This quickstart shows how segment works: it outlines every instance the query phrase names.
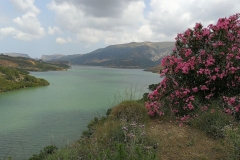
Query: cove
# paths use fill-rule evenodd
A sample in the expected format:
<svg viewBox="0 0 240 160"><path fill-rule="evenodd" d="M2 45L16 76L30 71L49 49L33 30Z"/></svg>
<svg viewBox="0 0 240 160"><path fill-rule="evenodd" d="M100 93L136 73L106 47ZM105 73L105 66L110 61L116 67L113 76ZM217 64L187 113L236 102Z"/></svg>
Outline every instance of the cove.
<svg viewBox="0 0 240 160"><path fill-rule="evenodd" d="M158 74L143 71L140 69L126 69L108 68L84 66L73 66L67 71L32 72L31 75L48 80L51 84L45 87L29 88L0 94L0 160L10 156L14 160L21 160L30 158L31 155L36 154L44 147L52 144L58 147L62 147L77 140L80 136L82 131L86 129L87 124L95 117L105 116L106 110L114 105L118 102L116 98L119 94L123 97L128 95L124 91L131 89L134 91L135 98L140 98L144 92L148 92L147 88L149 84L159 83L161 79Z"/></svg>

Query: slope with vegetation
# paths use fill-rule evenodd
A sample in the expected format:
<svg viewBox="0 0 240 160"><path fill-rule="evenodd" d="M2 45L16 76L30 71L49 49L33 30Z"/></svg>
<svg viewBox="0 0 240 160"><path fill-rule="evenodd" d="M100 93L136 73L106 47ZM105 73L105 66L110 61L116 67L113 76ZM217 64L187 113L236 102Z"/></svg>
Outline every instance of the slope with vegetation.
<svg viewBox="0 0 240 160"><path fill-rule="evenodd" d="M49 85L49 82L43 79L37 78L28 74L28 72L11 68L4 67L0 66L0 92L5 92L22 88L31 87L44 86Z"/></svg>
<svg viewBox="0 0 240 160"><path fill-rule="evenodd" d="M234 131L228 124L229 120L232 120L232 117L223 114L215 115L201 116L193 123L180 127L178 123L169 121L171 120L169 116L152 118L147 115L147 111L142 101L124 101L107 111L107 117L95 118L88 124L88 129L83 132L81 138L76 142L64 148L58 149L54 146L47 146L38 154L33 155L29 160L37 160L41 159L50 160L62 160L69 159L73 160L77 159L96 160L137 160L135 159L144 160L170 160L174 159L178 160L193 159L206 159L217 160L221 159L232 160L238 160L240 152L239 153L240 141L240 124ZM214 136L215 135L222 135L223 132L224 137ZM225 126L224 130L219 129ZM202 128L196 127L198 126L202 126ZM217 132L214 128L218 128Z"/></svg>
<svg viewBox="0 0 240 160"><path fill-rule="evenodd" d="M1 54L0 57L0 66L10 67L20 69L27 71L50 71L50 70L54 71L61 70L65 70L69 68L69 66L65 64L48 63L41 60L37 60L29 58L21 57L13 57Z"/></svg>
<svg viewBox="0 0 240 160"><path fill-rule="evenodd" d="M65 64L59 64L47 63L40 60L36 60L24 57L13 57L5 55L0 55L0 92L5 92L22 88L30 87L43 86L49 85L50 84L46 80L37 78L33 76L29 75L28 71L40 71L59 70L65 70L69 68L69 66Z"/></svg>

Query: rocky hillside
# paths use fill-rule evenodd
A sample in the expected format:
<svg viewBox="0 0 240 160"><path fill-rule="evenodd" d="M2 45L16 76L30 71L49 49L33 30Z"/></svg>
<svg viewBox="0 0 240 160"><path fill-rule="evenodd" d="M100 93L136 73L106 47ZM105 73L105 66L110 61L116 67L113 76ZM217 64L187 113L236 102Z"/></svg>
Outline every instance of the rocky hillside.
<svg viewBox="0 0 240 160"><path fill-rule="evenodd" d="M160 64L160 59L167 55L171 53L174 46L174 42L132 42L132 43L113 45L111 45L105 48L98 49L92 52L86 54L80 55L76 55L62 56L59 58L52 59L52 60L57 61L62 60L66 60L73 64L82 65L107 66L106 67L130 68L145 68L152 67Z"/></svg>
<svg viewBox="0 0 240 160"><path fill-rule="evenodd" d="M58 59L62 57L65 57L65 55L61 54L56 54L52 55L42 55L41 59L44 61L49 61Z"/></svg>

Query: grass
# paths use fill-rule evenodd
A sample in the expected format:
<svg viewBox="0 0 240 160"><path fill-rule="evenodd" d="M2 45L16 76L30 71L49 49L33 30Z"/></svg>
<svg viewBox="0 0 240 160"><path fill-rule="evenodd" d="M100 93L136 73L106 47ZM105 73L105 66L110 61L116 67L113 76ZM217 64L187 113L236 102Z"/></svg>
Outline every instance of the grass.
<svg viewBox="0 0 240 160"><path fill-rule="evenodd" d="M209 113L204 114L191 124L180 127L178 123L170 122L170 119L166 117L161 117L152 119L147 115L144 103L137 101L124 101L108 111L108 117L96 118L91 121L88 126L88 130L84 131L82 137L76 142L64 148L55 151L54 154L49 155L44 159L51 160L83 159L90 160L129 160L142 159L149 160L153 159L166 160L183 160L187 159L206 160L217 160L222 159L231 160L235 160L239 159L240 151L240 126L233 126L229 125L229 118L219 112L214 115ZM219 130L206 130L215 125L219 126ZM206 117L212 117L210 120ZM204 124L204 127L198 127ZM210 132L214 133L211 136Z"/></svg>

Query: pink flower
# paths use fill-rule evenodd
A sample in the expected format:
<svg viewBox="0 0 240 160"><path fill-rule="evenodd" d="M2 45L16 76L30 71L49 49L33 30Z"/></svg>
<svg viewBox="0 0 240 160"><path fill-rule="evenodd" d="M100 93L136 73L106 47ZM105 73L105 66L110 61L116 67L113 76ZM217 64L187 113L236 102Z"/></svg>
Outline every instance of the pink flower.
<svg viewBox="0 0 240 160"><path fill-rule="evenodd" d="M231 110L226 108L224 108L225 113L231 114Z"/></svg>
<svg viewBox="0 0 240 160"><path fill-rule="evenodd" d="M204 55L206 53L205 50L201 50L200 53L202 55Z"/></svg>
<svg viewBox="0 0 240 160"><path fill-rule="evenodd" d="M204 72L206 75L210 75L210 70L209 69L205 69Z"/></svg>
<svg viewBox="0 0 240 160"><path fill-rule="evenodd" d="M190 110L194 109L194 107L191 102L188 104L187 105L188 109Z"/></svg>
<svg viewBox="0 0 240 160"><path fill-rule="evenodd" d="M209 90L206 85L200 85L202 91L203 90Z"/></svg>
<svg viewBox="0 0 240 160"><path fill-rule="evenodd" d="M210 99L213 95L211 92L209 95L205 96L206 99Z"/></svg>
<svg viewBox="0 0 240 160"><path fill-rule="evenodd" d="M240 56L236 56L235 58L239 60L240 60Z"/></svg>
<svg viewBox="0 0 240 160"><path fill-rule="evenodd" d="M203 36L208 36L210 33L209 29L205 28L201 31L203 31Z"/></svg>
<svg viewBox="0 0 240 160"><path fill-rule="evenodd" d="M214 72L219 72L219 69L221 68L218 67L214 69L216 71Z"/></svg>
<svg viewBox="0 0 240 160"><path fill-rule="evenodd" d="M186 66L185 65L182 69L182 73L188 74L189 70L190 69Z"/></svg>
<svg viewBox="0 0 240 160"><path fill-rule="evenodd" d="M193 101L194 100L194 96L190 96L189 99L189 100Z"/></svg>
<svg viewBox="0 0 240 160"><path fill-rule="evenodd" d="M239 105L235 107L235 110L236 112L240 112L240 105Z"/></svg>
<svg viewBox="0 0 240 160"><path fill-rule="evenodd" d="M215 81L217 77L217 75L216 77L215 75L210 78Z"/></svg>
<svg viewBox="0 0 240 160"><path fill-rule="evenodd" d="M195 30L200 29L202 28L202 24L200 23L196 23L195 27L194 28Z"/></svg>
<svg viewBox="0 0 240 160"><path fill-rule="evenodd" d="M229 105L233 104L236 100L236 97L231 97L228 102Z"/></svg>
<svg viewBox="0 0 240 160"><path fill-rule="evenodd" d="M158 96L159 94L157 90L154 90L153 93L154 96Z"/></svg>
<svg viewBox="0 0 240 160"><path fill-rule="evenodd" d="M192 87L193 92L197 92L198 90L197 86L196 88L195 86L193 89Z"/></svg>
<svg viewBox="0 0 240 160"><path fill-rule="evenodd" d="M189 49L188 48L185 54L185 57L189 57L191 55L192 51Z"/></svg>
<svg viewBox="0 0 240 160"><path fill-rule="evenodd" d="M199 74L203 74L204 70L205 69L200 68L200 70L196 72Z"/></svg>

